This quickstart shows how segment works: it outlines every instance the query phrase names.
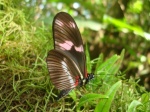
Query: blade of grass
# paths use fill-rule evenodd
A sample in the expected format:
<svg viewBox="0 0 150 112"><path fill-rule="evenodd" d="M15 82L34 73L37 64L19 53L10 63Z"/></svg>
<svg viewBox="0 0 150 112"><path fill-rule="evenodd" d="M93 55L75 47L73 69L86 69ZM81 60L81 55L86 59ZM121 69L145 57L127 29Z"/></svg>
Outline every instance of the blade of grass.
<svg viewBox="0 0 150 112"><path fill-rule="evenodd" d="M129 106L127 112L137 112L136 108L139 106L142 106L142 103L136 100L133 100Z"/></svg>
<svg viewBox="0 0 150 112"><path fill-rule="evenodd" d="M135 34L143 37L147 40L150 40L150 34L146 32L144 32L142 28L139 26L135 26L127 24L128 23L121 20L113 18L107 15L105 15L103 19L104 21L105 22L111 24L112 24L117 27L118 27L118 29L125 32L130 31L134 32Z"/></svg>
<svg viewBox="0 0 150 112"><path fill-rule="evenodd" d="M90 55L88 49L88 45L86 43L86 52L85 50L86 54L86 59L87 71L89 73L91 73L91 65L90 60L91 62Z"/></svg>
<svg viewBox="0 0 150 112"><path fill-rule="evenodd" d="M102 64L104 57L103 53L102 55L101 53L98 58L98 60L96 66L95 73L96 75L98 71L98 67Z"/></svg>
<svg viewBox="0 0 150 112"><path fill-rule="evenodd" d="M117 91L121 85L122 84L121 81L118 81L118 82L114 84L106 94L106 95L110 97L107 99L101 100L97 105L94 111L95 112L109 112L109 110L111 106L111 104Z"/></svg>
<svg viewBox="0 0 150 112"><path fill-rule="evenodd" d="M99 98L103 99L107 99L108 97L109 96L98 94L92 93L88 93L90 94L87 94L80 98L79 103L77 107L78 109L83 105L88 102L91 102L92 100L101 99Z"/></svg>
<svg viewBox="0 0 150 112"><path fill-rule="evenodd" d="M122 50L121 55L120 56L116 55L113 56L106 61L96 68L97 72L97 74L100 74L105 72L107 74L116 74L118 71L120 67L124 57L125 50ZM100 78L104 78L104 75L100 75L103 76Z"/></svg>

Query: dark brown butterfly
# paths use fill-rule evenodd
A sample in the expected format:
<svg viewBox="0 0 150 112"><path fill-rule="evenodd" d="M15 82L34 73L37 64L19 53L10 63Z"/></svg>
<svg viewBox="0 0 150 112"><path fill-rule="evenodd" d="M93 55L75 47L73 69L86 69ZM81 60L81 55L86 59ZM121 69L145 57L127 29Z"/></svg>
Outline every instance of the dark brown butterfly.
<svg viewBox="0 0 150 112"><path fill-rule="evenodd" d="M50 78L54 86L59 90L61 90L60 94L58 97L58 99L66 95L75 87L85 85L88 81L94 77L94 75L92 74L88 74L86 71L85 59L85 55L83 46L83 42L78 28L73 18L68 14L64 12L60 12L54 17L52 30L53 30L54 49L49 51L46 61L47 61L47 64L50 75Z"/></svg>

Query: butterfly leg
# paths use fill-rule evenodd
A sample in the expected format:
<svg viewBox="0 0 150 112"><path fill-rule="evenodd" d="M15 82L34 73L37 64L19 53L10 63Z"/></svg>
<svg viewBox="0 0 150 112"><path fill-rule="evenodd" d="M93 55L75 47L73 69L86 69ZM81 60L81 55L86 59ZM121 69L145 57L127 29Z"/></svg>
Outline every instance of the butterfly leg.
<svg viewBox="0 0 150 112"><path fill-rule="evenodd" d="M57 98L55 99L58 100L67 95L68 95L68 93L73 89L67 89L65 90L61 90L61 91Z"/></svg>

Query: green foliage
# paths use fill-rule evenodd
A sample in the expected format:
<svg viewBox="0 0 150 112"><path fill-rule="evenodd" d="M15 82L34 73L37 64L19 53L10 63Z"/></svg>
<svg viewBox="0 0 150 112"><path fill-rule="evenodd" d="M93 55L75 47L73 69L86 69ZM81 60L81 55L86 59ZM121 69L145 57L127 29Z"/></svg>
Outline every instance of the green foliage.
<svg viewBox="0 0 150 112"><path fill-rule="evenodd" d="M138 106L142 106L142 103L136 100L133 100L129 106L127 112L136 112Z"/></svg>
<svg viewBox="0 0 150 112"><path fill-rule="evenodd" d="M121 30L123 32L127 32L131 31L135 33L137 34L135 35L138 35L145 38L145 39L150 40L150 34L146 32L144 32L140 26L136 26L130 25L123 21L112 18L106 15L104 17L104 22L108 24L112 24L118 28L118 30Z"/></svg>
<svg viewBox="0 0 150 112"><path fill-rule="evenodd" d="M104 1L106 0L98 1L84 1L80 0L66 1L58 0L40 1L36 2L25 0L1 0L0 3L0 111L8 112L13 111L17 112L28 111L57 112L72 111L85 112L89 111L102 112L150 112L150 93L145 90L144 86L139 85L139 84L144 76L143 85L148 88L147 82L149 74L149 63L150 65L149 50L150 46L149 41L149 9L150 1L134 0L123 2L119 4L115 1ZM51 83L49 77L45 59L49 50L53 48L53 43L51 29L51 23L54 15L60 11L66 11L74 17L82 34L83 39L86 44L85 50L86 56L87 70L89 73L94 72L95 76L85 87L77 88L75 89L67 96L58 101L53 100L57 95L57 91ZM81 5L76 10L73 6L75 2ZM121 11L120 6L124 7L125 9ZM120 55L116 54L120 53Z"/></svg>
<svg viewBox="0 0 150 112"><path fill-rule="evenodd" d="M94 93L91 93L87 94L80 98L79 103L77 108L79 108L86 103L91 102L94 100L99 99L106 99L107 101L108 97L108 96L103 95Z"/></svg>
<svg viewBox="0 0 150 112"><path fill-rule="evenodd" d="M6 1L2 1L0 2L4 9L0 11L0 46L0 97L1 95L0 110L3 111L25 111L30 110L32 111L36 109L41 103L40 98L41 100L42 98L45 103L48 101L47 97L52 94L49 89L48 85L50 85L47 74L47 70L45 60L48 50L54 45L50 44L46 45L47 43L51 43L51 38L48 38L50 34L44 26L44 25L39 28L37 28L32 25L34 23L30 23L26 20L25 15L20 9L17 9L13 7L12 8L13 4L14 3ZM40 96L40 94L43 94L48 94L44 96ZM41 110L40 107L39 110Z"/></svg>
<svg viewBox="0 0 150 112"><path fill-rule="evenodd" d="M88 71L86 72L91 73L92 67L90 61L91 61L89 52L88 51L88 46L86 44L86 51L85 49L86 53L85 51L86 57L87 69Z"/></svg>
<svg viewBox="0 0 150 112"><path fill-rule="evenodd" d="M120 81L116 83L108 90L109 91L105 94L110 98L106 99L103 99L101 102L100 100L96 107L94 112L109 112L111 105L112 101L113 101L117 91L118 91L119 87L121 87L121 81Z"/></svg>

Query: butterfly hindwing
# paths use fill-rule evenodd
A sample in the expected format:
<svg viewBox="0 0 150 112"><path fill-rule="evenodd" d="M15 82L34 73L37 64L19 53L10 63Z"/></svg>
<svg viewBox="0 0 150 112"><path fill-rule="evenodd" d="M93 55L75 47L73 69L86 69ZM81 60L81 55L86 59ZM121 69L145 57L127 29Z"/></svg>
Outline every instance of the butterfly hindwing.
<svg viewBox="0 0 150 112"><path fill-rule="evenodd" d="M62 90L71 89L77 86L79 82L80 79L79 78L78 74L80 74L80 70L79 69L74 62L75 61L72 61L71 57L68 57L67 52L66 54L63 50L63 52L60 50L52 50L49 52L46 62L47 60L48 69L50 73L50 78L53 84L57 89Z"/></svg>

